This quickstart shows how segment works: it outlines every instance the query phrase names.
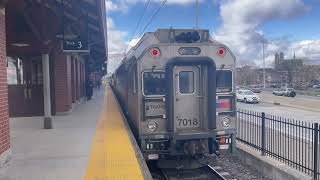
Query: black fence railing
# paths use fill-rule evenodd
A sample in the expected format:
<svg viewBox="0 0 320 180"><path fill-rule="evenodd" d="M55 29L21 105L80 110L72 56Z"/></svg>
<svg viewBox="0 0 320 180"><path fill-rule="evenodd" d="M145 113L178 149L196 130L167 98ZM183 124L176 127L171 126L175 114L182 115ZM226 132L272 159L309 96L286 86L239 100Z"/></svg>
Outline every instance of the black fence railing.
<svg viewBox="0 0 320 180"><path fill-rule="evenodd" d="M319 165L320 161L319 158L319 124L306 122L263 113L238 109L237 114L237 129L238 131L237 140L261 152L262 157L266 155L274 158L288 165L314 177L315 180L319 179L320 172Z"/></svg>

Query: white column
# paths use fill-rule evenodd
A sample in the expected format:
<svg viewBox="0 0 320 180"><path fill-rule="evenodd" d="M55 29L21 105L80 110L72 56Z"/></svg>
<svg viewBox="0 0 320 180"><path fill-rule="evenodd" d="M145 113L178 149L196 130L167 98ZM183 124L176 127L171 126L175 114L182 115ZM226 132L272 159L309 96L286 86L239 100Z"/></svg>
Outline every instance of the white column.
<svg viewBox="0 0 320 180"><path fill-rule="evenodd" d="M51 104L50 85L50 79L49 60L49 54L44 54L42 55L43 73L43 85L44 103L44 129L52 129L52 125L51 108Z"/></svg>

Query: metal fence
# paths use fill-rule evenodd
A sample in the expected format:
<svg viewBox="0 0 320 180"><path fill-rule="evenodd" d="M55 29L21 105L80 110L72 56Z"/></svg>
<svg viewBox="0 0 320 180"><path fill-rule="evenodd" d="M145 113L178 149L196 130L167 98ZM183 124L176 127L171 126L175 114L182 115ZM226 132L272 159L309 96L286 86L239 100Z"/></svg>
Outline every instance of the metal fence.
<svg viewBox="0 0 320 180"><path fill-rule="evenodd" d="M269 156L278 160L288 165L314 177L315 180L319 179L320 172L319 165L320 161L318 157L319 153L319 124L300 121L288 118L281 117L263 113L238 109L237 114L237 129L238 131L237 140L261 152L261 156Z"/></svg>

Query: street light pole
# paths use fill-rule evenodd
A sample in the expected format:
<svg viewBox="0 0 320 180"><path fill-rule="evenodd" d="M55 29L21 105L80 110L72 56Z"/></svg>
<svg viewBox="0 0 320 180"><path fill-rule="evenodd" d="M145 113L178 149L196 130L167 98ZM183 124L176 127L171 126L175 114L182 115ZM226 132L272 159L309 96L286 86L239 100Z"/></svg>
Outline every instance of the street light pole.
<svg viewBox="0 0 320 180"><path fill-rule="evenodd" d="M264 47L264 43L265 43L263 39L262 44L263 58L263 87L266 88L266 84L265 73L265 56Z"/></svg>
<svg viewBox="0 0 320 180"><path fill-rule="evenodd" d="M198 26L198 0L196 0L196 29L197 31L199 27Z"/></svg>

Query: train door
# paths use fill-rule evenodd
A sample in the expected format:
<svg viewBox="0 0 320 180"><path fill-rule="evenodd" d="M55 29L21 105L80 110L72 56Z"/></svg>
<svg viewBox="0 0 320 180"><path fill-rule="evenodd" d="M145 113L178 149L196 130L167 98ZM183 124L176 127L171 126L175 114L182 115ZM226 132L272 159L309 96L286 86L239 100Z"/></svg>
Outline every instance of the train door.
<svg viewBox="0 0 320 180"><path fill-rule="evenodd" d="M200 68L197 66L175 66L173 70L174 80L174 121L176 131L193 130L198 130L201 126L201 113L200 104L202 96L201 97L200 78Z"/></svg>

